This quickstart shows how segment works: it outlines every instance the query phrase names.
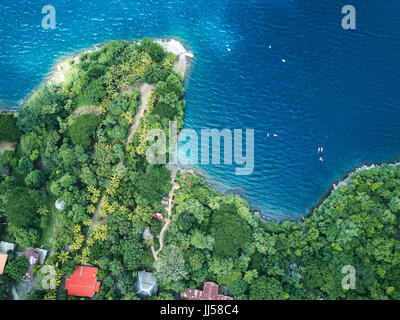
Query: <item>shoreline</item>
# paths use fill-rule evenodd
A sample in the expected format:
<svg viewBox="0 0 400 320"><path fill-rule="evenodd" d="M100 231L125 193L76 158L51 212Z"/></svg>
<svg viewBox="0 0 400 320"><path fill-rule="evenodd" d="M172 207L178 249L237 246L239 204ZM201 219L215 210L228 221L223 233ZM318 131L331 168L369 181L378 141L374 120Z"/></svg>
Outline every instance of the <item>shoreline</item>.
<svg viewBox="0 0 400 320"><path fill-rule="evenodd" d="M369 162L357 166L352 169L346 170L344 174L340 178L335 180L321 198L317 201L315 205L311 207L305 215L301 214L293 214L293 219L285 218L281 219L266 217L265 218L266 210L252 204L250 200L246 199L243 190L239 188L235 189L227 186L213 177L204 170L196 167L183 167L180 169L193 170L193 174L194 174L204 179L207 185L215 190L219 193L225 195L232 194L240 197L247 201L249 205L251 214L257 216L265 222L273 222L279 224L286 221L302 221L306 218L310 218L314 213L315 209L321 207L332 194L336 190L347 186L354 174L364 171L382 167L386 165L391 166L400 166L400 157L396 157L395 160L378 162Z"/></svg>
<svg viewBox="0 0 400 320"><path fill-rule="evenodd" d="M64 64L66 64L69 59L74 59L79 58L79 55L83 53L88 53L93 52L99 49L108 42L105 42L100 44L96 44L88 48L80 49L64 55L56 59L49 71L45 75L42 79L40 83L29 92L25 98L19 103L15 103L15 106L18 106L18 109L4 109L3 107L4 103L0 103L0 111L9 112L16 112L23 107L36 91L43 87L43 86L51 84L51 81L54 77L56 73L61 70L57 70Z"/></svg>
<svg viewBox="0 0 400 320"><path fill-rule="evenodd" d="M309 211L309 213L302 218L308 218L312 216L314 212L314 210L323 205L332 193L336 190L347 186L350 181L352 176L357 173L377 168L381 168L386 165L389 166L400 166L400 157L396 157L394 160L378 162L370 162L359 165L352 169L346 170L343 176L335 181L324 195Z"/></svg>
<svg viewBox="0 0 400 320"><path fill-rule="evenodd" d="M244 189L237 187L232 187L225 184L217 179L202 168L190 166L191 167L181 167L181 169L188 170L192 170L194 174L204 179L208 187L209 187L221 194L226 195L232 194L245 200L249 205L250 212L254 215L259 216L263 221L270 222L275 222L279 223L283 221L294 221L298 219L298 215L290 219L288 213L279 213L279 216L285 216L285 218L279 219L273 218L274 214L276 215L279 212L264 209L260 206L254 205L254 203L246 197Z"/></svg>
<svg viewBox="0 0 400 320"><path fill-rule="evenodd" d="M77 63L81 54L86 53L91 53L100 49L108 43L115 40L108 40L110 41L101 42L85 48L76 50L67 54L65 54L56 59L49 71L45 75L39 84L31 90L31 92L19 102L14 103L8 102L0 102L0 112L16 112L23 107L36 91L45 85L49 85L56 81L57 73L63 73L62 67L69 65L68 61L72 59ZM177 55L177 60L176 64L180 64L181 75L186 78L194 56L192 52L185 47L183 40L173 37L167 37L165 38L148 38L151 40L161 45L165 51L173 53ZM132 43L140 43L140 39L118 39ZM11 106L8 109L7 106Z"/></svg>
<svg viewBox="0 0 400 320"><path fill-rule="evenodd" d="M368 162L357 166L352 169L346 170L342 176L333 182L324 194L308 211L305 215L301 214L293 214L293 219L289 219L288 213L278 213L287 217L281 219L277 218L272 218L271 215L274 211L268 211L251 203L251 200L246 199L245 191L240 188L236 188L228 186L211 175L206 171L197 167L180 167L180 169L189 170L193 170L193 173L204 179L207 185L221 194L232 194L246 200L249 205L251 213L266 222L274 222L280 224L285 221L301 221L312 216L314 212L317 208L322 206L335 190L347 186L352 176L356 173L363 171L381 167L385 165L394 166L400 166L400 157L396 157L394 160L378 162ZM86 48L77 50L57 58L49 71L43 78L41 82L30 92L18 106L18 109L13 108L5 109L3 107L6 103L0 102L0 112L12 113L10 112L18 113L18 110L22 108L37 90L44 86L54 84L59 84L65 79L65 75L69 70L64 70L63 68L70 65L68 61L73 60L75 64L79 62L79 56L84 53L90 53L99 50L108 43L114 40L110 40L90 46ZM148 38L161 45L165 51L171 52L177 56L177 60L174 66L175 72L182 75L185 80L189 72L194 54L185 48L184 41L178 38L170 37L164 38ZM141 40L129 40L119 39L132 43L139 43Z"/></svg>

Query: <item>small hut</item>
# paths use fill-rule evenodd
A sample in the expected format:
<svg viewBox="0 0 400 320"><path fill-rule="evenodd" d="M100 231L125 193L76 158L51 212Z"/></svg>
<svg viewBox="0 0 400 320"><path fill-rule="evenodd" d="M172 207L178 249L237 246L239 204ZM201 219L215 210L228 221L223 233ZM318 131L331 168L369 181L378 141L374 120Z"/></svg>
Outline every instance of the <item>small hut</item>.
<svg viewBox="0 0 400 320"><path fill-rule="evenodd" d="M146 227L143 233L143 239L146 240L153 240L153 234L151 232L150 227Z"/></svg>
<svg viewBox="0 0 400 320"><path fill-rule="evenodd" d="M137 296L141 298L145 298L150 297L157 294L159 286L158 285L155 278L150 272L140 271L139 271L135 281L134 287L134 291Z"/></svg>
<svg viewBox="0 0 400 320"><path fill-rule="evenodd" d="M0 244L0 253L5 254L10 254L15 251L14 250L16 245L12 243L1 241Z"/></svg>
<svg viewBox="0 0 400 320"><path fill-rule="evenodd" d="M55 203L55 206L58 210L63 211L65 208L65 202L63 200L59 199L57 199Z"/></svg>

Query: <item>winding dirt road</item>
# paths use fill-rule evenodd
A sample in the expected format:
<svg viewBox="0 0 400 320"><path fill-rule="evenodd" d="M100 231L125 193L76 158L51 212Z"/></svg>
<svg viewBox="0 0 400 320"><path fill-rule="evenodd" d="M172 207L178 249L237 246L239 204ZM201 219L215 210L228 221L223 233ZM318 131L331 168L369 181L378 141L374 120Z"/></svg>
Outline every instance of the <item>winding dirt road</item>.
<svg viewBox="0 0 400 320"><path fill-rule="evenodd" d="M166 209L168 218L166 219L165 220L165 224L162 229L160 233L157 237L159 238L160 248L156 251L154 248L154 243L152 243L151 248L152 253L155 261L157 261L158 257L158 254L162 251L164 243L164 237L165 233L167 230L171 221L172 216L173 200L174 194L176 190L180 188L180 186L174 181L175 179L176 172L172 172L171 182L173 186L169 194L169 200L168 207L164 209Z"/></svg>
<svg viewBox="0 0 400 320"><path fill-rule="evenodd" d="M151 92L155 89L156 84L151 84L143 83L138 88L140 92L141 98L141 103L138 111L135 116L134 121L130 129L130 133L127 139L126 146L130 144L135 134L135 132L138 126L140 121L143 117L146 109ZM101 205L103 201L103 197L102 197L97 205L89 230L86 237L86 241L89 238L94 228L98 224L97 220L100 215L100 211ZM122 159L119 164L123 164Z"/></svg>

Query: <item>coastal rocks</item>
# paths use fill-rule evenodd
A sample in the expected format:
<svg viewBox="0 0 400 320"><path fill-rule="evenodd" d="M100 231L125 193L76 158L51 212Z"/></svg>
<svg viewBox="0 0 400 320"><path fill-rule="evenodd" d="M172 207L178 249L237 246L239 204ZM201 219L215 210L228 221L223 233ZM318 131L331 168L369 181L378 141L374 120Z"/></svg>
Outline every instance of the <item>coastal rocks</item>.
<svg viewBox="0 0 400 320"><path fill-rule="evenodd" d="M62 83L66 80L66 76L70 73L72 69L72 65L78 64L79 62L80 54L85 53L90 53L100 49L102 47L97 45L91 48L79 51L74 54L67 57L62 58L58 60L52 69L47 79L46 84L54 84L58 85Z"/></svg>
<svg viewBox="0 0 400 320"><path fill-rule="evenodd" d="M353 175L362 171L370 170L375 168L379 168L385 165L392 166L396 166L394 167L400 166L400 162L396 161L391 163L379 164L363 165L349 172L340 180L336 183L333 184L329 191L320 202L318 205L313 208L308 216L312 215L314 208L316 208L322 206L332 193L334 191L338 189L346 187L350 182L352 178Z"/></svg>
<svg viewBox="0 0 400 320"><path fill-rule="evenodd" d="M259 210L254 210L253 213L254 216L260 217L261 213Z"/></svg>
<svg viewBox="0 0 400 320"><path fill-rule="evenodd" d="M99 44L101 45L96 45L88 49L82 50L75 53L66 57L59 59L55 64L50 73L47 77L46 83L59 85L66 80L66 76L71 72L72 66L79 63L80 54L85 53L91 53L100 49L104 44ZM174 54L178 57L175 63L174 67L174 71L184 77L186 74L190 65L190 60L194 57L192 53L188 52L182 44L182 43L174 39L155 39L153 41L161 45L165 51L170 52Z"/></svg>
<svg viewBox="0 0 400 320"><path fill-rule="evenodd" d="M155 40L153 41L161 45L165 51L170 52L176 55L178 58L174 66L174 71L179 74L183 77L185 76L189 66L189 61L194 57L193 54L187 51L182 44L182 43L174 39L169 40L159 39L160 40Z"/></svg>

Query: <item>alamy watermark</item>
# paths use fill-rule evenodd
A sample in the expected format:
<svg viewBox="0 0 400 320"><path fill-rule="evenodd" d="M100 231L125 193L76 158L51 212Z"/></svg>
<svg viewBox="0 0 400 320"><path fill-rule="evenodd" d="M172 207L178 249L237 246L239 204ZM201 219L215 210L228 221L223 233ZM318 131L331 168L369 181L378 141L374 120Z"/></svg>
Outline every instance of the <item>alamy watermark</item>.
<svg viewBox="0 0 400 320"><path fill-rule="evenodd" d="M347 5L343 7L341 12L346 15L342 18L342 28L345 30L352 29L356 29L356 10L354 6L350 5Z"/></svg>
<svg viewBox="0 0 400 320"><path fill-rule="evenodd" d="M56 11L53 5L46 5L42 7L42 14L46 14L46 16L44 16L42 20L42 24L41 24L43 29L55 29L56 27Z"/></svg>
<svg viewBox="0 0 400 320"><path fill-rule="evenodd" d="M354 266L350 265L347 265L342 268L341 273L346 275L342 280L342 287L344 290L348 290L350 289L354 290L356 287L356 270Z"/></svg>
<svg viewBox="0 0 400 320"><path fill-rule="evenodd" d="M211 164L218 165L222 162L225 166L234 164L240 167L235 168L235 175L252 175L254 168L254 129L245 129L245 145L243 142L243 129L235 129L233 130L227 129L220 130L216 129L201 129L200 140L197 132L192 129L182 129L178 136L177 131L177 123L174 121L170 121L169 128L169 159L171 164L187 165L206 164L210 164L210 139L211 141ZM167 146L167 138L165 132L159 128L148 131L147 140L152 142L146 152L147 161L151 164L167 164L167 158L166 154ZM221 161L222 138L223 140L223 155ZM245 156L243 153L243 148L245 148Z"/></svg>

